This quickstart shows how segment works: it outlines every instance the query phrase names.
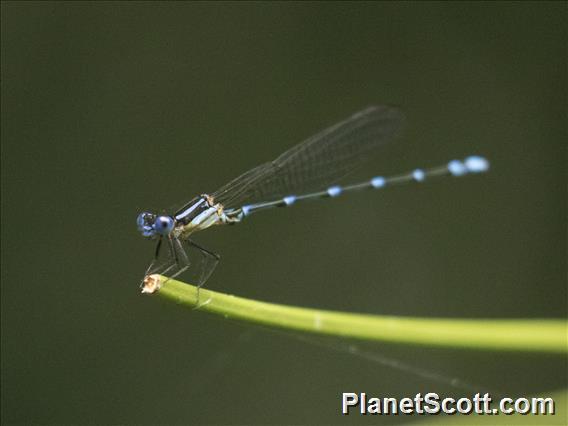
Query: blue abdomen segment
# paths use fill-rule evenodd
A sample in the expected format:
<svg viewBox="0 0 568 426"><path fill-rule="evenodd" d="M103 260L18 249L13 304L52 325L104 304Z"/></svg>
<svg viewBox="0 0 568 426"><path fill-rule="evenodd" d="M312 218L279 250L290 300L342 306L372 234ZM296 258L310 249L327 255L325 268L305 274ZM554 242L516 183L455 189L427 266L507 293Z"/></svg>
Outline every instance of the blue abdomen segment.
<svg viewBox="0 0 568 426"><path fill-rule="evenodd" d="M389 186L405 183L416 182L420 183L435 177L446 176L453 176L458 177L470 174L474 174L486 172L489 168L489 161L483 157L474 155L468 157L463 160L453 160L442 166L426 169L417 168L408 173L388 177L378 176L373 178L368 181L343 186L337 185L331 186L322 191L299 195L289 195L277 200L245 205L240 208L243 218L257 211L267 209L274 207L282 207L289 206L301 201L308 200L339 197L345 193L368 189L380 189Z"/></svg>

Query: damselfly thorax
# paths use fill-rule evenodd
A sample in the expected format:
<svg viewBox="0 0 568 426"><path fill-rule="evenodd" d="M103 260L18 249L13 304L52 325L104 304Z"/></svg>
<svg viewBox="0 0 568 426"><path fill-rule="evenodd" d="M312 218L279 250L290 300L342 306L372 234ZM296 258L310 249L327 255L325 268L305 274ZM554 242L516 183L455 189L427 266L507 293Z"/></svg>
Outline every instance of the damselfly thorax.
<svg viewBox="0 0 568 426"><path fill-rule="evenodd" d="M207 194L202 194L194 199L176 213L173 217L175 221L175 225L172 231L175 238L187 238L194 233L208 228L214 225L233 223L239 220L236 216L230 217L225 214L224 208L221 203L216 203L213 197Z"/></svg>

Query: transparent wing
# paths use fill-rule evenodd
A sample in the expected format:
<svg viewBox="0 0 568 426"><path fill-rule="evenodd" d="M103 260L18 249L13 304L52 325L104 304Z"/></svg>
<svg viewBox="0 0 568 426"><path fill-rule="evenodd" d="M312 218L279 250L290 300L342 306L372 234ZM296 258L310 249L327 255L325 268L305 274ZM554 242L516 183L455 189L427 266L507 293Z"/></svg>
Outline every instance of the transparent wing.
<svg viewBox="0 0 568 426"><path fill-rule="evenodd" d="M404 120L403 112L394 107L382 105L370 107L333 126L328 128L286 151L273 161L259 165L228 183L213 194L216 201L221 203L227 208L236 208L246 204L277 199L286 195L294 195L324 189L347 175L367 160L374 150L400 134Z"/></svg>

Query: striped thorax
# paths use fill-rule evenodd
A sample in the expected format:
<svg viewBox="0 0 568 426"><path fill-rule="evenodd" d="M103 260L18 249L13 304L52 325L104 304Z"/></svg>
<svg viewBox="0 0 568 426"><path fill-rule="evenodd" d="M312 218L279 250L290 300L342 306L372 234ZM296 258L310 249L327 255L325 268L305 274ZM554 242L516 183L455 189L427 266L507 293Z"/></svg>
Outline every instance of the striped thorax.
<svg viewBox="0 0 568 426"><path fill-rule="evenodd" d="M203 194L197 197L174 215L176 225L174 229L174 237L179 238L185 238L194 233L209 228L210 226L234 222L235 220L226 216L222 203L216 203L213 197L207 194Z"/></svg>

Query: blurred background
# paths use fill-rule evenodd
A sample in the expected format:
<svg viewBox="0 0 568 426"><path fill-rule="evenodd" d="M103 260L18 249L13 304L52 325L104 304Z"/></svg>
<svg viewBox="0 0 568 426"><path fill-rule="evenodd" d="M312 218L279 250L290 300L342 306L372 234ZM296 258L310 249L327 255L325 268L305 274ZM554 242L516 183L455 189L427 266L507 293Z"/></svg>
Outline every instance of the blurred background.
<svg viewBox="0 0 568 426"><path fill-rule="evenodd" d="M455 378L481 391L523 396L566 388L567 366L565 357L364 344L351 354L340 341L320 341L235 323L139 294L138 285L155 249L136 232L135 218L141 210L165 211L203 192L211 192L245 170L274 157L301 140L373 103L398 104L408 116L405 137L386 147L351 181L379 174L389 175L481 153L492 161L490 174L406 186L258 214L239 226L213 229L196 236L198 242L223 256L207 288L271 302L366 313L432 317L489 318L565 318L567 313L566 257L566 5L562 2L482 3L369 3L1 2L2 100L1 398L3 423L237 424L284 423L334 424L419 422L425 418L340 416L340 394L351 391L397 398L431 390L446 396L472 393L448 382ZM431 373L434 378L381 362L382 357Z"/></svg>

